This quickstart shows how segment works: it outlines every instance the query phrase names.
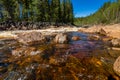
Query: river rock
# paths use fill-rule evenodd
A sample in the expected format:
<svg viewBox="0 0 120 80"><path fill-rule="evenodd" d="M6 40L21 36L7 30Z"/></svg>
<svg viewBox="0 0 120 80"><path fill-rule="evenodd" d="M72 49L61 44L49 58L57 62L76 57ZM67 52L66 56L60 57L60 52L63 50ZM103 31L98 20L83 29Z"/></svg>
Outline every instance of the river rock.
<svg viewBox="0 0 120 80"><path fill-rule="evenodd" d="M76 41L82 39L78 36L74 36L73 35L72 40Z"/></svg>
<svg viewBox="0 0 120 80"><path fill-rule="evenodd" d="M96 35L89 35L88 38L88 40L100 40L102 38L100 36Z"/></svg>
<svg viewBox="0 0 120 80"><path fill-rule="evenodd" d="M106 31L102 28L101 28L98 33L103 36L106 36L107 35Z"/></svg>
<svg viewBox="0 0 120 80"><path fill-rule="evenodd" d="M46 43L46 37L39 32L30 32L28 33L22 33L17 35L17 39L19 42L24 44L27 45L41 44Z"/></svg>
<svg viewBox="0 0 120 80"><path fill-rule="evenodd" d="M111 42L112 46L116 47L120 47L120 39L112 39Z"/></svg>
<svg viewBox="0 0 120 80"><path fill-rule="evenodd" d="M12 51L12 55L17 57L24 56L30 56L39 55L43 57L44 58L49 58L49 56L51 56L54 52L54 46L52 45L42 45L38 47L26 47L28 46L24 47L17 48L13 50Z"/></svg>
<svg viewBox="0 0 120 80"><path fill-rule="evenodd" d="M120 56L119 56L114 63L113 68L116 74L120 76Z"/></svg>
<svg viewBox="0 0 120 80"><path fill-rule="evenodd" d="M111 47L113 48L110 48L112 49L108 48L108 52L110 55L111 56L115 58L117 58L120 54L120 48Z"/></svg>
<svg viewBox="0 0 120 80"><path fill-rule="evenodd" d="M17 48L13 50L12 51L12 55L15 56L19 57L20 56L25 56L32 55L36 55L40 53L41 53L41 51L37 51L34 47L24 47L20 48Z"/></svg>
<svg viewBox="0 0 120 80"><path fill-rule="evenodd" d="M68 41L68 35L65 33L58 33L55 38L54 41L56 43L61 44L68 43L69 39Z"/></svg>
<svg viewBox="0 0 120 80"><path fill-rule="evenodd" d="M103 37L102 40L104 42L111 41L112 39L112 37Z"/></svg>

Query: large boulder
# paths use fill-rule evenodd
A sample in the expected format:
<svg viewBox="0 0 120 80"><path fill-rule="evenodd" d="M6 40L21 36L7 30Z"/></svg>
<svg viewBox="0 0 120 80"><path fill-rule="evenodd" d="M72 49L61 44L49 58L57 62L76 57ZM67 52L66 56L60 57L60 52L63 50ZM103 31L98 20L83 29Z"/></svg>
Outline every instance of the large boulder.
<svg viewBox="0 0 120 80"><path fill-rule="evenodd" d="M120 56L119 56L114 63L113 68L116 74L120 76Z"/></svg>
<svg viewBox="0 0 120 80"><path fill-rule="evenodd" d="M112 46L116 47L120 47L120 39L112 39L111 42Z"/></svg>
<svg viewBox="0 0 120 80"><path fill-rule="evenodd" d="M46 43L46 37L39 32L30 32L28 33L22 33L17 35L17 39L19 42L24 44L27 45L41 44Z"/></svg>
<svg viewBox="0 0 120 80"><path fill-rule="evenodd" d="M61 44L68 43L69 39L68 41L68 35L65 33L58 33L55 38L54 41L56 43Z"/></svg>

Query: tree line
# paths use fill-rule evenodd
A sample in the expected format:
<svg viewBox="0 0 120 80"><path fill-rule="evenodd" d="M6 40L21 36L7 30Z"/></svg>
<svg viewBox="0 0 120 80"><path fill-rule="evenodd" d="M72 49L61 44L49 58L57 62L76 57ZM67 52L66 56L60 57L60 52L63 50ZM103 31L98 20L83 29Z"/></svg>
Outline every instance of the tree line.
<svg viewBox="0 0 120 80"><path fill-rule="evenodd" d="M0 0L0 21L6 21L8 18L13 20L14 21L24 21L41 22L47 22L64 23L69 23L73 24L74 15L73 12L73 6L71 0Z"/></svg>
<svg viewBox="0 0 120 80"><path fill-rule="evenodd" d="M87 25L102 24L109 24L113 23L111 24L120 23L120 0L111 0L113 1L109 1L105 3L104 4L100 9L93 14L90 15L86 17L76 18L75 20L75 24L78 25Z"/></svg>

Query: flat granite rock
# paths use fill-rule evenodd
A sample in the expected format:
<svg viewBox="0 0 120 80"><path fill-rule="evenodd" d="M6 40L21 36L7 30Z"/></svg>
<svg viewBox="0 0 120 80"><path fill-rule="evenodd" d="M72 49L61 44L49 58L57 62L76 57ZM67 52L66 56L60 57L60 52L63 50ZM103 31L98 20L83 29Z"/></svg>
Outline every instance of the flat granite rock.
<svg viewBox="0 0 120 80"><path fill-rule="evenodd" d="M30 32L28 33L21 33L17 35L17 38L18 42L22 43L26 45L40 44L46 43L46 37L39 32Z"/></svg>

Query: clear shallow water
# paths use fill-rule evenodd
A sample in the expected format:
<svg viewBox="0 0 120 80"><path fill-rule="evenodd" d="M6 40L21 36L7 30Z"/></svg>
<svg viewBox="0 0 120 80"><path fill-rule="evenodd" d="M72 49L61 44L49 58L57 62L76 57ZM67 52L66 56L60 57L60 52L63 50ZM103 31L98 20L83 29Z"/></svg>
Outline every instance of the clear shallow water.
<svg viewBox="0 0 120 80"><path fill-rule="evenodd" d="M20 44L16 41L12 40L1 40L0 43L0 79L3 80L105 80L114 79L114 76L117 77L114 73L112 69L112 65L115 59L115 58L110 56L103 42L101 41L96 41L88 40L88 34L85 34L76 32L72 32L70 36L80 36L82 40L74 41L71 40L69 44L50 44L31 46L24 46ZM12 55L12 52L13 50L17 52L20 51L25 54L30 54L34 52L34 53L38 51L39 53L40 51L43 52L37 55L30 56L26 56L16 57Z"/></svg>

